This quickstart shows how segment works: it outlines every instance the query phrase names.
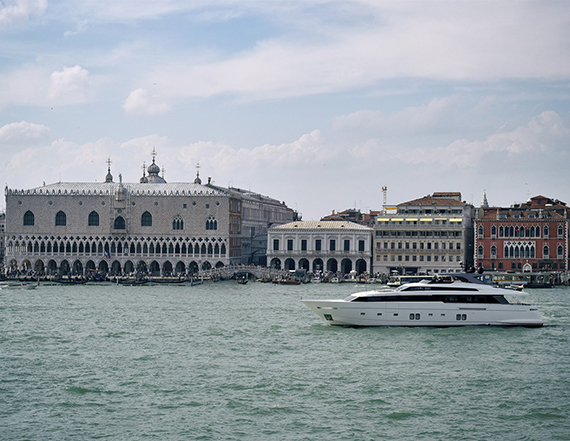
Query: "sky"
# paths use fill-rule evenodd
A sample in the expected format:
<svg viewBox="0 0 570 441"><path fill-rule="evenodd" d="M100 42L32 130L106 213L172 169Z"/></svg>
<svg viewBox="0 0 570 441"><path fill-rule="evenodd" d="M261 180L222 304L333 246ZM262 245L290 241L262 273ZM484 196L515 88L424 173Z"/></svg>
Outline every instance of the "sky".
<svg viewBox="0 0 570 441"><path fill-rule="evenodd" d="M365 211L382 209L384 185L389 206L437 192L460 191L464 200L479 207L484 191L491 206L508 206L539 194L570 203L570 1L309 0L0 0L0 177L10 189L29 189L56 182L104 182L109 157L115 181L138 182L156 149L156 160L168 182L192 182L198 169L204 183L209 176L216 185L244 188L281 200L301 214L304 220L317 220L333 212L353 208Z"/></svg>

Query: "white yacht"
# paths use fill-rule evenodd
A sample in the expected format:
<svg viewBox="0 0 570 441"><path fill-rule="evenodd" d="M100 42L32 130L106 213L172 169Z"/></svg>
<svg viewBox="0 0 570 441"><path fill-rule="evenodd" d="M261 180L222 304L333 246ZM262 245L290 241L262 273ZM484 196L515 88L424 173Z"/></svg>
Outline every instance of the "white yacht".
<svg viewBox="0 0 570 441"><path fill-rule="evenodd" d="M352 294L344 299L334 300L301 300L304 304L329 324L349 326L377 326L442 327L476 325L514 326L539 327L546 323L536 306L519 303L510 303L505 296L529 295L522 291L515 291L497 287L481 282L471 275L453 275L406 284L394 289L368 291Z"/></svg>

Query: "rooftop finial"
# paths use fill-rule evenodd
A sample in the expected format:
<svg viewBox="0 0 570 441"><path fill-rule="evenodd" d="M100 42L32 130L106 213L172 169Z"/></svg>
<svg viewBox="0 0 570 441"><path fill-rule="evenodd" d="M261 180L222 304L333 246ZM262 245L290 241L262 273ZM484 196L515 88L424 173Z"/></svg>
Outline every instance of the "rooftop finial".
<svg viewBox="0 0 570 441"><path fill-rule="evenodd" d="M106 160L108 167L108 172L105 179L105 182L113 182L113 178L110 170L111 164L112 162L109 155L108 154L107 162Z"/></svg>
<svg viewBox="0 0 570 441"><path fill-rule="evenodd" d="M198 161L196 167L197 170L196 177L194 181L195 184L201 184L201 180L199 176L199 173L200 165Z"/></svg>
<svg viewBox="0 0 570 441"><path fill-rule="evenodd" d="M148 183L148 179L146 177L146 164L143 160L143 164L141 168L142 168L143 174L139 181L141 183Z"/></svg>
<svg viewBox="0 0 570 441"><path fill-rule="evenodd" d="M155 159L157 155L157 153L154 147L153 148L152 153L153 163L155 163Z"/></svg>

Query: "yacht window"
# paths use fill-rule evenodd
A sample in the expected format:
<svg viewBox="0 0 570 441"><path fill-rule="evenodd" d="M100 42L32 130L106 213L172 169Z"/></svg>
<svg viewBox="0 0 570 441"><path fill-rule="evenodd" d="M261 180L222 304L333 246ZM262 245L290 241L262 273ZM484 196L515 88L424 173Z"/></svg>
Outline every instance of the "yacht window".
<svg viewBox="0 0 570 441"><path fill-rule="evenodd" d="M494 303L509 304L508 300L503 297L505 296L492 296L492 297L495 301L489 303ZM490 295L489 297L491 297Z"/></svg>
<svg viewBox="0 0 570 441"><path fill-rule="evenodd" d="M412 286L407 286L405 285L397 290L401 292L404 291L461 291L478 291L478 288L455 287L451 286L431 286L427 285L423 286L414 285Z"/></svg>
<svg viewBox="0 0 570 441"><path fill-rule="evenodd" d="M441 302L442 300L441 296L422 295L412 296L406 296L386 295L384 296L354 296L353 302Z"/></svg>

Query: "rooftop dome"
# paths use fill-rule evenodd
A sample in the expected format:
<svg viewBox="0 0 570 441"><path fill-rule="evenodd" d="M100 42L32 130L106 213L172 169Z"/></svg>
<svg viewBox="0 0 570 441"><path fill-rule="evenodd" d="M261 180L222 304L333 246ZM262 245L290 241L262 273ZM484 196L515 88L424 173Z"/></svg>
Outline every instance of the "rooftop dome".
<svg viewBox="0 0 570 441"><path fill-rule="evenodd" d="M159 176L160 171L161 171L159 166L155 163L156 152L154 148L153 149L152 153L153 159L152 164L148 167L147 172L148 170L148 177L146 178L148 183L166 183L166 182L163 177Z"/></svg>
<svg viewBox="0 0 570 441"><path fill-rule="evenodd" d="M158 175L160 172L160 167L154 163L154 157L152 163L148 168L147 170L149 175L156 174L154 175Z"/></svg>

